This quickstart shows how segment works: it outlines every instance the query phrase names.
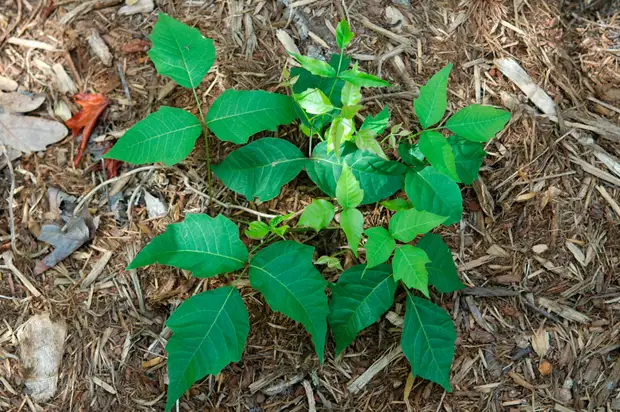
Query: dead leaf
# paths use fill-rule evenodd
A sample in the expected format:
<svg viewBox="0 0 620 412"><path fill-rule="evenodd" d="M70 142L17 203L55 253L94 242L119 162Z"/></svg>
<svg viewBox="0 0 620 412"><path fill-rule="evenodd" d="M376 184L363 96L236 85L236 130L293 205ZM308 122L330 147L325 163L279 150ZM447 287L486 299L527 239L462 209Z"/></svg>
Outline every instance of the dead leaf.
<svg viewBox="0 0 620 412"><path fill-rule="evenodd" d="M46 95L41 93L39 94L33 94L25 92L13 92L11 93L4 93L0 94L0 110L3 109L5 113L25 113L33 111L40 107L46 99Z"/></svg>
<svg viewBox="0 0 620 412"><path fill-rule="evenodd" d="M106 97L100 94L78 94L74 96L75 100L82 108L79 112L65 123L72 130L73 136L78 136L82 130L82 139L75 158L74 165L77 167L88 143L89 138L94 128L97 121L110 102Z"/></svg>
<svg viewBox="0 0 620 412"><path fill-rule="evenodd" d="M495 203L492 196L483 179L479 177L478 179L473 182L473 187L476 194L478 198L479 203L484 213L488 216L493 220L495 220L494 218L493 211L495 207Z"/></svg>
<svg viewBox="0 0 620 412"><path fill-rule="evenodd" d="M586 266L586 261L585 256L583 252L578 246L571 242L567 241L566 244L567 249L571 252L577 261L584 267Z"/></svg>
<svg viewBox="0 0 620 412"><path fill-rule="evenodd" d="M46 150L46 147L63 139L67 134L67 130L63 124L59 122L38 117L17 115L19 114L0 113L0 143L1 143L15 150L27 153Z"/></svg>
<svg viewBox="0 0 620 412"><path fill-rule="evenodd" d="M531 337L531 341L532 347L537 354L542 358L544 358L548 351L550 347L549 338L549 333L545 329L539 328Z"/></svg>
<svg viewBox="0 0 620 412"><path fill-rule="evenodd" d="M407 407L408 411L412 410L409 402L409 398L415 379L412 373L413 372L410 372L407 378L406 384L404 390L404 401Z"/></svg>
<svg viewBox="0 0 620 412"><path fill-rule="evenodd" d="M147 191L145 190L144 194L147 212L149 219L159 218L167 215L168 209L166 205L158 198L152 195Z"/></svg>
<svg viewBox="0 0 620 412"><path fill-rule="evenodd" d="M551 374L553 370L553 365L552 367L551 363L546 360L543 360L538 369L542 376L547 376Z"/></svg>

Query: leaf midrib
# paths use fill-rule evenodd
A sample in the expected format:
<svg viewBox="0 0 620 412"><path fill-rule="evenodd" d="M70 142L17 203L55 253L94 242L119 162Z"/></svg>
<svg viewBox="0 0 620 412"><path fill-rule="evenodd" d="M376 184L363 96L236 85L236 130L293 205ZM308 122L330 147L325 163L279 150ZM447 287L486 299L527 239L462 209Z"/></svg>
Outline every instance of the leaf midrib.
<svg viewBox="0 0 620 412"><path fill-rule="evenodd" d="M358 309L372 296L375 294L377 289L389 280L390 276L393 276L390 274L372 289L361 302L360 300L359 303L352 312L349 313L354 314L356 314ZM354 316L350 316L346 323L347 328L351 324L351 320L354 319Z"/></svg>
<svg viewBox="0 0 620 412"><path fill-rule="evenodd" d="M434 352L429 338L426 332L425 325L422 321L415 302L408 293L408 298L410 299L413 306L419 323L421 327L419 328L421 329L430 352L434 364L437 371L441 373L441 367L440 367Z"/></svg>

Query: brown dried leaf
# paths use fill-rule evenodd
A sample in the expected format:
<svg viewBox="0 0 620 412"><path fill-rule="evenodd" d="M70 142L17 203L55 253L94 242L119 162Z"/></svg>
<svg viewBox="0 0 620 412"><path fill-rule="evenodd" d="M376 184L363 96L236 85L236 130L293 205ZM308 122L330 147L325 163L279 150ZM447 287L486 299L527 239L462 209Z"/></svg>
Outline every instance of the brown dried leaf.
<svg viewBox="0 0 620 412"><path fill-rule="evenodd" d="M549 334L546 330L541 328L537 331L531 336L531 343L534 350L541 358L545 357L550 347L549 338Z"/></svg>
<svg viewBox="0 0 620 412"><path fill-rule="evenodd" d="M0 93L0 108L6 113L25 113L33 111L40 107L44 102L46 97L45 94L33 94L22 92L14 92L10 93Z"/></svg>
<svg viewBox="0 0 620 412"><path fill-rule="evenodd" d="M38 117L28 116L6 113L0 113L0 143L22 152L29 153L39 151L44 151L48 145L55 143L63 139L67 134L67 130L65 126L59 122Z"/></svg>

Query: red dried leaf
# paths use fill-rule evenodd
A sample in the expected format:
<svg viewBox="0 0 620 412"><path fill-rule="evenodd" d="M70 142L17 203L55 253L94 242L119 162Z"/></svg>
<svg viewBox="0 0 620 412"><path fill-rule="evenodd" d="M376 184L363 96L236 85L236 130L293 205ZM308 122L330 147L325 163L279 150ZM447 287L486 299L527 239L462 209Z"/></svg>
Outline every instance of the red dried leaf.
<svg viewBox="0 0 620 412"><path fill-rule="evenodd" d="M82 107L80 111L70 119L65 122L67 126L71 129L74 136L78 136L82 130L82 139L73 165L77 166L85 150L90 136L95 126L97 120L103 112L110 102L106 97L100 94L76 94L74 97L76 103Z"/></svg>
<svg viewBox="0 0 620 412"><path fill-rule="evenodd" d="M104 160L104 167L106 170L108 179L109 178L113 178L118 176L118 174L121 163L119 160L106 158ZM106 154L111 148L113 147L111 147L106 150Z"/></svg>

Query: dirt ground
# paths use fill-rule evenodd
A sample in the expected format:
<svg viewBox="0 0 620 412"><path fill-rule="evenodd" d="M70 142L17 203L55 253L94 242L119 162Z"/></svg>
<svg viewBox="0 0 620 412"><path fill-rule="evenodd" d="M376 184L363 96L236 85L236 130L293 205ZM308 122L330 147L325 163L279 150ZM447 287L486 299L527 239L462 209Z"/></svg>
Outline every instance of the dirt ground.
<svg viewBox="0 0 620 412"><path fill-rule="evenodd" d="M146 55L149 33L159 10L197 28L217 45L217 61L197 92L207 108L226 88L277 90L287 58L275 32L285 30L304 53L319 56L336 51L332 29L342 17L350 20L357 35L351 51L364 69L391 81L393 88L369 91L364 102L369 114L389 105L395 123L416 131L411 101L427 78L448 63L455 63L449 87L449 111L477 102L511 107L512 118L508 128L489 144L479 183L464 189L465 211L462 222L441 232L453 251L468 290L432 298L452 314L458 334L450 394L428 381L407 379L411 369L398 347L405 294L398 293L392 312L365 331L337 360L329 339L325 364L320 366L308 335L301 326L269 310L259 294L239 283L250 312L251 330L243 359L195 385L178 403L181 411L307 411L310 395L319 411L620 411L620 235L620 1L474 0L275 0L159 0L152 11L120 16L121 1L2 0L0 6L0 76L16 81L23 90L48 94L40 115L51 117L62 101L75 112L77 107L52 68L58 62L80 92L99 92L112 101L93 133L90 152L76 169L72 162L78 142L70 136L40 154L26 155L13 162L14 173L1 169L0 251L12 251L7 199L13 195L16 245L23 253L34 254L46 245L36 240L40 227L51 217L47 189L57 188L80 199L107 178L96 153L161 104L194 110L191 94L158 75ZM14 271L6 259L0 270L0 411L162 411L165 405L167 316L181 301L226 279L199 280L173 268L155 266L135 271L123 270L142 245L189 212L206 211L204 145L199 145L189 159L174 169L149 169L96 191L88 203L90 212L101 219L93 240L43 274L34 273L38 257L13 255ZM56 395L48 403L36 404L21 388L30 371L21 364L16 332L32 314L47 312L68 326ZM318 191L306 176L299 177L284 188L280 197L258 206L215 184L220 200L275 215L301 210ZM499 58L513 58L557 104L559 118L546 117L493 62ZM141 190L161 198L170 207L167 217L149 220ZM334 253L342 243L336 232L309 239L319 254ZM93 53L88 41L94 31L100 34L114 58L108 67ZM366 209L367 223L384 223L388 212L378 205ZM219 162L233 146L211 138L214 161ZM240 224L255 219L252 214L233 209L220 211ZM99 261L104 268L87 288L81 284ZM280 134L308 149L292 128L281 128ZM31 280L40 297L25 287L15 270ZM121 208L110 209L112 194L120 192ZM26 45L18 40L36 40L50 47ZM348 251L342 260L345 267L355 263ZM357 379L376 373L364 386ZM325 270L324 275L332 281L338 274ZM123 163L120 175L132 169Z"/></svg>

